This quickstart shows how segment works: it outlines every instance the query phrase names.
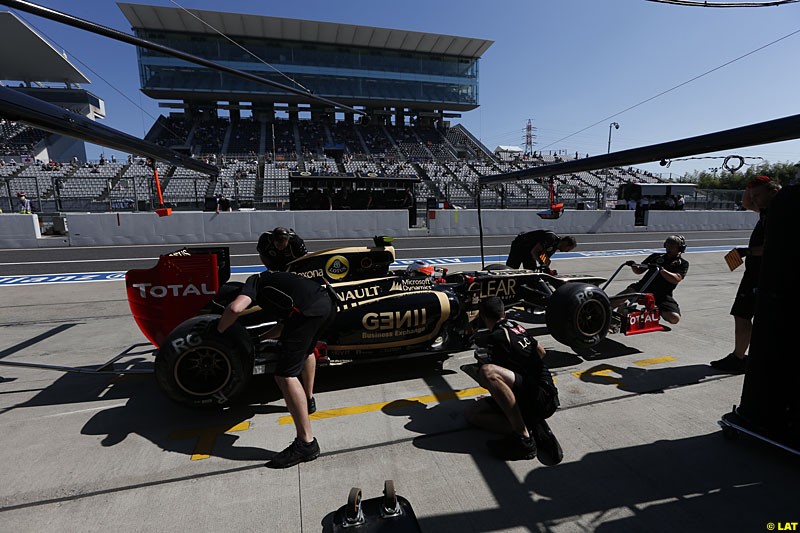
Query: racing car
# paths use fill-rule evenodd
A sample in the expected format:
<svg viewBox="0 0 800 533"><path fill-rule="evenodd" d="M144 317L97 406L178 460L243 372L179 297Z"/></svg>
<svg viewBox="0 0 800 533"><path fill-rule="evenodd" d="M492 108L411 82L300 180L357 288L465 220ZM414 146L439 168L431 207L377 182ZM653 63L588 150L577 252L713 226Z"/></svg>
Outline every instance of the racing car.
<svg viewBox="0 0 800 533"><path fill-rule="evenodd" d="M375 237L373 246L328 249L303 256L289 264L287 271L328 284L338 300L336 319L318 344L318 362L331 363L423 356L445 359L449 354L469 349L479 301L496 295L507 305L543 317L552 338L577 350L591 348L604 339L615 322L609 299L600 285L606 279L588 276L559 276L544 272L493 265L479 271L455 272L423 264L400 270L390 270L396 254L387 237ZM243 284L230 281L229 249L219 248L187 248L161 256L155 268L129 271L126 275L127 296L135 319L144 335L156 346L155 374L160 388L172 399L185 405L227 405L241 395L254 375L273 372L280 350L268 311L252 304L224 334L217 333L215 324L227 304L235 298ZM615 317L626 332L637 323Z"/></svg>

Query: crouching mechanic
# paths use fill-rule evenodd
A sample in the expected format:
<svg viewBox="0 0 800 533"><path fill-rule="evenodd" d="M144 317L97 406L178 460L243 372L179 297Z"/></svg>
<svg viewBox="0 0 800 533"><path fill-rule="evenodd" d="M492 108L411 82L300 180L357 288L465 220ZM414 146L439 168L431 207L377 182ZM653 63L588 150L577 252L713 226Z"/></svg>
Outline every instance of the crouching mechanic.
<svg viewBox="0 0 800 533"><path fill-rule="evenodd" d="M320 335L334 320L336 312L333 293L318 283L291 273L268 271L249 276L240 294L225 309L216 328L223 333L253 301L272 318L282 322L282 330L278 339L278 346L281 352L274 375L295 424L296 438L290 446L274 456L266 466L273 468L285 468L316 459L320 453L319 445L311 430L309 415L315 408L313 397L308 397L298 377L316 364L312 351Z"/></svg>
<svg viewBox="0 0 800 533"><path fill-rule="evenodd" d="M257 248L261 261L269 270L278 271L285 271L289 262L306 255L308 251L303 240L292 230L282 227L277 227L270 231L265 232L259 237Z"/></svg>
<svg viewBox="0 0 800 533"><path fill-rule="evenodd" d="M499 297L491 297L481 302L480 315L489 333L476 337L476 343L482 350L475 351L479 364L477 378L479 383L490 392L492 398L484 398L474 403L464 415L470 423L491 431L510 433L503 439L487 441L487 445L493 454L503 460L520 460L538 457L543 464L557 464L564 457L561 447L545 421L554 413L559 405L558 394L551 375L543 361L545 350L523 327L505 318L504 305Z"/></svg>
<svg viewBox="0 0 800 533"><path fill-rule="evenodd" d="M674 289L685 277L689 268L689 264L681 255L686 249L686 241L682 235L675 234L668 237L663 244L667 253L654 253L647 257L640 266L631 261L625 263L638 275L645 273L651 268L660 267L660 271L648 286L644 287L645 283L649 280L652 274L648 273L637 282L629 286L621 293L611 298L611 305L616 308L625 302L627 298L620 296L626 293L646 291L653 294L655 302L659 309L661 318L671 324L677 324L681 318L679 305L673 296Z"/></svg>

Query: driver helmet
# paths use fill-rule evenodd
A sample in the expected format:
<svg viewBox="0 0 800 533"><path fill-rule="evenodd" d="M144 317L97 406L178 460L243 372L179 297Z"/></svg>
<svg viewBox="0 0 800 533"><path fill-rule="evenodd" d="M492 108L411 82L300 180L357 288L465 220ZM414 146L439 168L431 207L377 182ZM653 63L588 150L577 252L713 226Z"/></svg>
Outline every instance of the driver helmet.
<svg viewBox="0 0 800 533"><path fill-rule="evenodd" d="M664 244L665 248L668 243L672 243L678 245L679 249L679 253L683 253L686 249L686 241L683 235L679 234L670 235L665 241Z"/></svg>
<svg viewBox="0 0 800 533"><path fill-rule="evenodd" d="M434 267L425 263L421 261L415 261L409 265L406 269L406 274L410 277L418 277L422 278L429 277L433 277L435 271Z"/></svg>

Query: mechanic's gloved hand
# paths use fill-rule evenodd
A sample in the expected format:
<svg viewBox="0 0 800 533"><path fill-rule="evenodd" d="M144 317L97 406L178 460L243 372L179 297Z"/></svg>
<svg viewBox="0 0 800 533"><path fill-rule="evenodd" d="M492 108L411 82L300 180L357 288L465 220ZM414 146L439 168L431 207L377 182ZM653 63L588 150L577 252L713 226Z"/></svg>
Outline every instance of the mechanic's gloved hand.
<svg viewBox="0 0 800 533"><path fill-rule="evenodd" d="M555 276L559 274L558 273L557 270L553 269L548 269L548 274Z"/></svg>
<svg viewBox="0 0 800 533"><path fill-rule="evenodd" d="M632 266L636 265L636 262L632 260L629 260L624 263L624 266L632 267Z"/></svg>
<svg viewBox="0 0 800 533"><path fill-rule="evenodd" d="M746 257L748 254L749 256L749 249L747 248L743 248L739 247L741 248L735 248L735 250L741 258L742 257Z"/></svg>

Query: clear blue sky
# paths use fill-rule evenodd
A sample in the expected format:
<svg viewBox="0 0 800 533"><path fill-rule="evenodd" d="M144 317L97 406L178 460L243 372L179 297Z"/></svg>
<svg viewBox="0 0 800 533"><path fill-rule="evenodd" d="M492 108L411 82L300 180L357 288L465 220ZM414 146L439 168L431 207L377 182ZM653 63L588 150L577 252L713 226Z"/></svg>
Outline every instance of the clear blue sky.
<svg viewBox="0 0 800 533"><path fill-rule="evenodd" d="M495 41L480 61L480 108L464 114L460 121L491 149L500 144L522 145L524 124L531 118L537 130L537 149L563 149L570 153L597 155L606 152L610 122L617 121L621 127L612 133L612 151L679 139L800 113L800 31L800 3L768 8L688 8L637 0L514 0L490 2L483 0L409 0L399 3L358 0L281 2L178 0L183 7L376 26L481 38ZM94 83L86 87L106 101L107 125L141 137L155 121L114 90L120 90L154 117L163 112L155 102L140 93L134 47L23 13L17 14L53 40ZM38 3L130 33L129 24L113 1L101 0L42 0ZM772 162L800 161L800 142L792 141L730 151L718 155L760 156ZM632 110L621 111L794 32L798 33ZM651 163L639 167L679 175L688 171L720 166L720 160L674 162L668 170ZM88 156L95 159L102 149L90 146ZM159 0L145 3L175 7L169 0ZM564 138L597 122L595 126L570 137Z"/></svg>

